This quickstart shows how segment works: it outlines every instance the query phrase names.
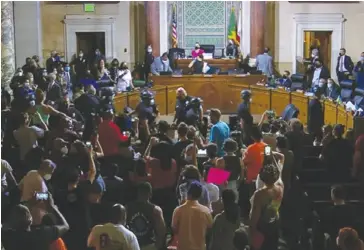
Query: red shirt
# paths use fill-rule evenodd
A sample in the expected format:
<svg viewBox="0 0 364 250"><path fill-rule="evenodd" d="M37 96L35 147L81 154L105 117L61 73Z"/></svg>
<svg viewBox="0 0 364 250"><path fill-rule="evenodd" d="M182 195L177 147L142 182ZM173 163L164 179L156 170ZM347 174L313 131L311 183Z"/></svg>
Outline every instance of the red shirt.
<svg viewBox="0 0 364 250"><path fill-rule="evenodd" d="M112 121L110 120L105 120L100 123L98 130L100 144L103 150L105 156L110 156L115 155L119 153L119 144L122 140L122 134L119 127Z"/></svg>

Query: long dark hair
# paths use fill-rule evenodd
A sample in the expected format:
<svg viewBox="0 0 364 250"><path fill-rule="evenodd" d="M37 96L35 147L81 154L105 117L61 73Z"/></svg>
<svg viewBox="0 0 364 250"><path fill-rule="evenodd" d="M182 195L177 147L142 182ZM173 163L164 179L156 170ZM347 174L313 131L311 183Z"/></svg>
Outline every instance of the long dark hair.
<svg viewBox="0 0 364 250"><path fill-rule="evenodd" d="M151 157L158 159L160 162L160 166L162 170L170 170L172 166L172 159L171 154L172 156L171 147L167 142L162 141L157 144L158 145L153 146L153 147L151 151Z"/></svg>
<svg viewBox="0 0 364 250"><path fill-rule="evenodd" d="M235 203L236 197L236 196L233 190L229 189L225 189L222 193L222 199L224 207L224 213L226 217L227 220L232 223L236 223L239 218L240 214L239 213L239 208L237 204Z"/></svg>

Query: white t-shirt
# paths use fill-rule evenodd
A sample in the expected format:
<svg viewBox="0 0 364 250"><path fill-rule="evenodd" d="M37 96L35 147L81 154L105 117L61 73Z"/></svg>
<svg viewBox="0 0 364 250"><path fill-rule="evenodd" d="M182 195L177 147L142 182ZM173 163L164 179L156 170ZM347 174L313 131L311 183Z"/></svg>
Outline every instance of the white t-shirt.
<svg viewBox="0 0 364 250"><path fill-rule="evenodd" d="M35 126L30 126L32 127L21 127L13 132L15 138L19 146L20 150L20 159L23 160L25 156L32 148L37 146L38 145L37 140L38 138L42 138L44 135L44 130L39 128Z"/></svg>
<svg viewBox="0 0 364 250"><path fill-rule="evenodd" d="M122 92L127 90L127 88L131 86L132 78L132 76L130 70L119 70L117 74L118 75L116 87L115 85L115 91L118 92ZM119 76L124 75L121 77Z"/></svg>
<svg viewBox="0 0 364 250"><path fill-rule="evenodd" d="M95 250L121 250L119 249L128 250L140 250L139 245L136 237L133 232L129 230L122 225L117 225L110 223L103 225L96 225L92 230L88 238L88 246L97 248Z"/></svg>
<svg viewBox="0 0 364 250"><path fill-rule="evenodd" d="M27 173L27 174L21 181L22 186L22 190L21 201L27 201L31 199L34 196L35 192L48 192L48 190L43 178L42 177L38 172L37 170L32 170Z"/></svg>
<svg viewBox="0 0 364 250"><path fill-rule="evenodd" d="M207 188L210 200L210 202L215 202L219 201L220 197L220 194L219 187L212 183L204 183L204 184L206 187Z"/></svg>

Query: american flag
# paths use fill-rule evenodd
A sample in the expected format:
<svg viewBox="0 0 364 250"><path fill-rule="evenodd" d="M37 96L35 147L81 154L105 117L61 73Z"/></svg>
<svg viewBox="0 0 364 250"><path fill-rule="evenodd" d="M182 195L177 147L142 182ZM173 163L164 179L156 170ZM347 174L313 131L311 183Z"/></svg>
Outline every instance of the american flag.
<svg viewBox="0 0 364 250"><path fill-rule="evenodd" d="M172 42L172 48L177 48L178 43L177 40L177 28L176 11L176 5L173 5L172 23L172 36L171 34Z"/></svg>

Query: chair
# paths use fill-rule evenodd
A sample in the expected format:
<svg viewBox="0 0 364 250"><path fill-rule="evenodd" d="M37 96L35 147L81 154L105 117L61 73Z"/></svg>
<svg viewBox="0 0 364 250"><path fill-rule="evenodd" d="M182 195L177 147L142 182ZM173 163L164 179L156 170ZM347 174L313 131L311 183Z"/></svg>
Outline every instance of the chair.
<svg viewBox="0 0 364 250"><path fill-rule="evenodd" d="M306 84L305 75L303 74L292 74L291 77L292 84L291 85L291 90L294 91L298 90L302 90L306 88Z"/></svg>
<svg viewBox="0 0 364 250"><path fill-rule="evenodd" d="M354 96L352 102L356 105L362 108L364 108L364 89L362 89L356 88L354 92Z"/></svg>
<svg viewBox="0 0 364 250"><path fill-rule="evenodd" d="M350 89L352 90L353 88L354 83L353 80L344 80L339 83L341 84L339 84L341 88Z"/></svg>
<svg viewBox="0 0 364 250"><path fill-rule="evenodd" d="M215 45L200 45L200 48L203 49L205 53L211 53L214 58L215 50Z"/></svg>
<svg viewBox="0 0 364 250"><path fill-rule="evenodd" d="M346 102L351 100L352 92L352 90L351 89L347 89L343 88L341 91L340 95L343 102L344 101Z"/></svg>

